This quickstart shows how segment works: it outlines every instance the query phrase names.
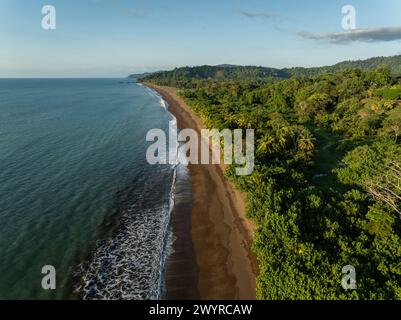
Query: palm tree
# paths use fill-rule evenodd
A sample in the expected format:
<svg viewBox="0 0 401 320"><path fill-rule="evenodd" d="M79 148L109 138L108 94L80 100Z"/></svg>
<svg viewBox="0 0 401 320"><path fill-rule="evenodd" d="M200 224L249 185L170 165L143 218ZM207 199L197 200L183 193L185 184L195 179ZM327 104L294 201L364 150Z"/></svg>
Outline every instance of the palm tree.
<svg viewBox="0 0 401 320"><path fill-rule="evenodd" d="M302 151L306 152L310 152L314 150L315 146L315 143L316 139L315 139L310 131L303 128L298 132L297 145L297 147Z"/></svg>
<svg viewBox="0 0 401 320"><path fill-rule="evenodd" d="M274 137L270 134L269 133L265 133L262 137L262 138L257 141L258 145L256 150L258 154L263 154L270 153L272 148L270 147L274 144L275 140Z"/></svg>

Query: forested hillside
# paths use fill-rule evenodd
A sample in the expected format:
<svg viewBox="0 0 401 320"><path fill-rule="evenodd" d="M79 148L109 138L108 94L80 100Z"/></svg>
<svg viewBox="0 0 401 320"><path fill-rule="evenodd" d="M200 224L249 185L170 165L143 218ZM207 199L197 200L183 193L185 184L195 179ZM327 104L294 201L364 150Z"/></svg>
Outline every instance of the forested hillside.
<svg viewBox="0 0 401 320"><path fill-rule="evenodd" d="M267 81L271 80L284 79L289 77L288 73L279 69L253 66L239 66L229 65L209 66L206 65L202 66L177 68L171 71L162 71L151 74L144 78L146 80L154 80L160 83L172 84L172 81L178 85L182 82L192 79L204 79L227 80L263 80Z"/></svg>
<svg viewBox="0 0 401 320"><path fill-rule="evenodd" d="M259 262L260 274L257 280L257 296L261 299L401 299L401 83L387 68L381 67L372 71L348 69L335 74L326 74L312 78L296 77L271 83L259 83L255 81L227 81L192 79L176 79L157 75L145 79L157 84L180 85L180 94L194 111L201 116L207 127L255 129L256 170L249 176L235 176L233 166L226 173L236 185L247 194L247 215L257 226L254 248ZM356 270L356 290L344 290L341 285L342 267L352 265ZM365 65L374 66L375 62L360 62Z"/></svg>
<svg viewBox="0 0 401 320"><path fill-rule="evenodd" d="M396 56L386 57L376 57L365 60L350 61L346 61L338 63L332 66L328 66L311 68L289 68L281 70L287 72L293 76L303 76L310 77L330 73L334 73L346 70L352 68L356 68L364 71L373 70L380 66L385 65L391 70L392 74L397 75L401 75L401 54Z"/></svg>
<svg viewBox="0 0 401 320"><path fill-rule="evenodd" d="M179 86L191 79L239 80L240 81L251 80L262 82L271 82L275 80L288 79L293 76L304 77L311 77L329 73L334 73L351 68L357 68L363 70L373 70L382 65L387 65L394 75L401 75L401 55L390 57L377 57L366 60L352 61L345 61L332 66L309 68L291 68L279 69L256 66L243 66L227 65L186 67L176 68L171 71L162 71L150 74L145 74L144 81L156 81L160 83Z"/></svg>

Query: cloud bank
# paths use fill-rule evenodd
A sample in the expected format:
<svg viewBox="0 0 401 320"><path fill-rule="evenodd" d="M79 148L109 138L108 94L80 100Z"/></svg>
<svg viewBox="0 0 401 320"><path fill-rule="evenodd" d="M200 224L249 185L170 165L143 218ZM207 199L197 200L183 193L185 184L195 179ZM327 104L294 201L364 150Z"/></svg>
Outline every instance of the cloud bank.
<svg viewBox="0 0 401 320"><path fill-rule="evenodd" d="M249 18L260 18L269 19L276 16L277 15L272 13L266 12L251 12L241 11L241 15L242 15Z"/></svg>
<svg viewBox="0 0 401 320"><path fill-rule="evenodd" d="M341 32L324 34L323 35L306 32L298 32L297 34L302 38L321 41L325 41L330 43L339 44L344 44L358 41L363 42L381 42L399 40L401 39L401 27L384 27L382 28L358 28L353 30Z"/></svg>

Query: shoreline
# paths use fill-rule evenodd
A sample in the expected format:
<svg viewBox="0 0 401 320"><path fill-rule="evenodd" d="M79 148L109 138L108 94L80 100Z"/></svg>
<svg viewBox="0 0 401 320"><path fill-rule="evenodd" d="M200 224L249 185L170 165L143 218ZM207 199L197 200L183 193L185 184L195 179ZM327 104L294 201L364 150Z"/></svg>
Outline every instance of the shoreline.
<svg viewBox="0 0 401 320"><path fill-rule="evenodd" d="M189 165L188 167L189 179L185 187L185 182L181 181L181 192L184 196L176 204L172 214L172 227L175 240L173 245L174 253L168 258L165 273L165 287L166 299L236 299L247 300L256 299L256 278L258 271L256 258L252 250L253 232L254 228L251 222L245 218L245 206L244 195L235 189L233 185L224 175L225 165ZM176 88L156 86L145 82L145 85L159 93L169 104L168 110L177 118L178 129L191 128L198 132L205 127L200 119L176 93Z"/></svg>

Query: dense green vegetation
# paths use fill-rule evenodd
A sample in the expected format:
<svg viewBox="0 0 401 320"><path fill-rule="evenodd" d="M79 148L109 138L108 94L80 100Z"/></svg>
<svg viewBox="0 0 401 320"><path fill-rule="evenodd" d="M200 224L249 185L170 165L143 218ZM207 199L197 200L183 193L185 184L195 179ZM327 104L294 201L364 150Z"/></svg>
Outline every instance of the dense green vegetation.
<svg viewBox="0 0 401 320"><path fill-rule="evenodd" d="M401 75L401 55L390 57L377 57L365 60L353 61L347 61L331 66L308 68L300 68L302 67L279 69L256 66L244 66L228 65L208 66L186 67L176 68L171 71L162 71L150 74L136 75L132 75L133 78L144 78L144 81L156 81L160 84L175 86L179 87L187 84L188 81L203 79L226 80L235 80L240 81L249 80L261 82L270 82L281 79L288 79L293 76L302 77L312 77L324 74L340 72L352 68L356 68L367 71L374 70L381 65L387 65L394 75Z"/></svg>
<svg viewBox="0 0 401 320"><path fill-rule="evenodd" d="M332 66L319 67L307 68L293 68L283 69L283 71L289 72L293 76L303 76L310 77L330 73L334 73L342 71L353 68L358 69L365 71L374 70L382 65L386 65L391 70L393 74L397 75L401 75L401 55L395 55L397 56L385 57L376 57L364 60L350 61L346 61L338 63Z"/></svg>
<svg viewBox="0 0 401 320"><path fill-rule="evenodd" d="M384 66L371 71L348 69L338 73L321 75L314 78L294 78L263 84L258 81L226 81L191 79L179 81L180 94L210 128L255 128L255 170L251 176L235 176L233 166L226 173L247 195L247 215L257 226L254 248L260 264L260 274L257 280L257 296L261 299L401 299L401 100L401 82ZM357 290L344 290L341 285L342 267L350 264L356 268ZM153 83L178 85L176 80L154 77Z"/></svg>
<svg viewBox="0 0 401 320"><path fill-rule="evenodd" d="M203 65L205 66L175 68L173 71L162 71L154 73L143 78L147 81L156 79L158 83L180 86L189 80L204 79L227 80L258 80L269 81L288 78L290 76L287 72L272 68L252 66L245 66L225 65L211 66Z"/></svg>

